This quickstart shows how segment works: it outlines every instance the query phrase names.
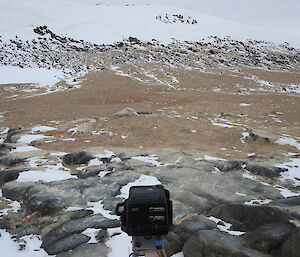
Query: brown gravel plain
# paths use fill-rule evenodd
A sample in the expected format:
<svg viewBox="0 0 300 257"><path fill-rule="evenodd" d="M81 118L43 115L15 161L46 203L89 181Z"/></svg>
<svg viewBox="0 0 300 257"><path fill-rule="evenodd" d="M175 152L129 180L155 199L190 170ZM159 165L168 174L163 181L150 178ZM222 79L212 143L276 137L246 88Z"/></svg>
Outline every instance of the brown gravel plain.
<svg viewBox="0 0 300 257"><path fill-rule="evenodd" d="M6 89L12 85L0 85L0 108L3 118L0 127L31 127L38 124L53 126L61 128L70 121L85 118L97 118L92 129L104 132L100 134L86 133L73 135L66 130L61 129L47 134L65 138L74 137L76 141L68 141L58 140L41 144L39 148L64 151L73 151L95 146L130 148L169 148L194 150L224 158L246 158L249 153L255 153L257 157L272 158L278 158L287 152L297 152L296 148L287 145L283 146L273 143L280 137L287 135L296 139L300 140L300 99L298 95L284 91L284 85L300 84L300 74L294 70L286 71L269 71L251 68L239 69L222 69L207 71L196 71L166 68L148 64L142 64L138 66L125 65L119 69L130 76L120 76L111 70L107 70L89 73L81 79L81 88L31 97L26 93L21 91L30 85L13 85L19 89L18 97L10 98L13 94ZM250 127L254 133L270 139L269 143L260 141L256 142L244 142L242 134ZM127 107L146 114L116 118L113 114ZM151 70L156 77L152 80L153 76L149 76L147 81L141 70ZM262 85L261 81L268 81L275 84L275 88ZM177 79L168 81L172 77Z"/></svg>

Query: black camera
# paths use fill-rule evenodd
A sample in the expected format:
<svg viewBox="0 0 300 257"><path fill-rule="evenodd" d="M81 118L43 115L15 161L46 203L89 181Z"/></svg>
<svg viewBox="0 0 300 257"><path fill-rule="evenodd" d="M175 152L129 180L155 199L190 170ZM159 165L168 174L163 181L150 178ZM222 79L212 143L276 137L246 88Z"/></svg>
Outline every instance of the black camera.
<svg viewBox="0 0 300 257"><path fill-rule="evenodd" d="M164 187L160 185L154 186L131 186L129 193L129 198L122 203L119 203L116 208L117 215L121 216L121 229L130 236L145 236L150 235L154 236L165 235L169 232L173 224L172 202L170 199L170 194L168 190L164 189Z"/></svg>

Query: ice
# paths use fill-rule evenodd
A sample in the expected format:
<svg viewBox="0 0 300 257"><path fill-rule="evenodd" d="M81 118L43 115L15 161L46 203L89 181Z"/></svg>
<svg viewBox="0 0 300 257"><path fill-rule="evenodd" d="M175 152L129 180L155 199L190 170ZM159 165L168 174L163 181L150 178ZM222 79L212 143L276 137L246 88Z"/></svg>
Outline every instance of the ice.
<svg viewBox="0 0 300 257"><path fill-rule="evenodd" d="M122 192L117 196L119 197L128 198L129 196L129 190L131 186L147 186L156 185L160 185L161 183L157 178L153 176L141 175L136 181L132 182L129 183L121 188L120 192Z"/></svg>

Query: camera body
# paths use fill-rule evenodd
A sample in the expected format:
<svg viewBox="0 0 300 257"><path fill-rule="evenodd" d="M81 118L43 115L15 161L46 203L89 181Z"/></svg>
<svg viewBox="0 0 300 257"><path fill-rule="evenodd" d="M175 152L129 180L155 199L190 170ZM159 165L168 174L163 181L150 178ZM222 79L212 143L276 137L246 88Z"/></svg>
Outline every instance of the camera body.
<svg viewBox="0 0 300 257"><path fill-rule="evenodd" d="M162 185L157 185L155 186L131 186L129 193L129 198L124 201L125 202L117 204L116 213L120 216L121 224L121 229L130 236L145 236L149 235L154 236L166 235L170 230L173 224L172 202L170 199L169 191L165 189Z"/></svg>

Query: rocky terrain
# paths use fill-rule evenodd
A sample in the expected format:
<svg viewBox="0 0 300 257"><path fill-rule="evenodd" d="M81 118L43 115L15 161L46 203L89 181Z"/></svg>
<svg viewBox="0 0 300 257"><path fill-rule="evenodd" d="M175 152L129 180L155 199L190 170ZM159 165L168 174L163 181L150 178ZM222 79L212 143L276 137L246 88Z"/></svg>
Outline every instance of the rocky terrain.
<svg viewBox="0 0 300 257"><path fill-rule="evenodd" d="M166 237L165 246L168 256L181 252L187 257L202 256L299 256L300 184L299 108L300 78L299 68L300 51L287 44L277 45L267 42L250 40L245 42L212 36L209 40L194 42L174 42L168 45L155 41L143 42L134 37L109 45L99 45L58 35L46 26L33 28L40 38L29 41L16 38L8 42L0 41L0 64L28 68L36 67L62 70L66 78L49 89L32 84L0 84L1 109L0 122L0 187L0 234L4 237L11 235L21 251L25 252L33 238L42 244L34 250L61 257L90 256L115 256L118 246L126 256L130 240L120 229L118 217L114 215L115 205L126 197L129 186L136 184L162 184L170 191L174 206L174 228ZM174 22L198 22L178 15ZM129 242L124 248L114 242ZM157 16L164 22L167 17Z"/></svg>

